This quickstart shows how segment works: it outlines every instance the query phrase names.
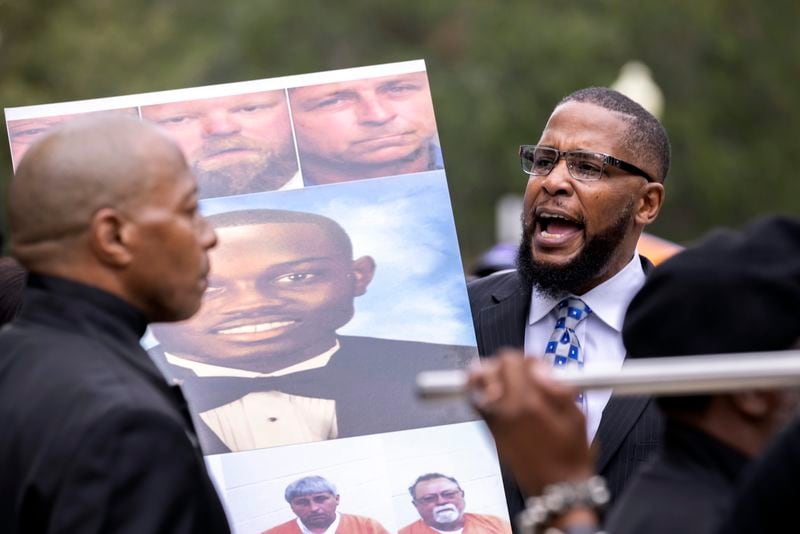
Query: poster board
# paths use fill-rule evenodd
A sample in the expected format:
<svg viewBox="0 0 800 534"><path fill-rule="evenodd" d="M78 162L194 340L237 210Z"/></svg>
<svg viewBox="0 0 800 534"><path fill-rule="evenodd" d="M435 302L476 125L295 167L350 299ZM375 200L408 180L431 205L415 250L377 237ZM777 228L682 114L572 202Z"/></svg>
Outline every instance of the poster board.
<svg viewBox="0 0 800 534"><path fill-rule="evenodd" d="M348 514L376 521L391 533L421 519L422 509L413 503L408 489L421 474L438 473L454 479L463 492L456 504L469 514L493 515L507 532L505 501L494 448L472 412L462 403L426 404L414 397L413 378L421 370L463 368L478 358L439 139L424 61L399 63L253 81L5 110L13 164L15 169L28 147L55 125L92 113L122 113L157 123L175 138L198 180L199 206L218 234L219 244L211 253L212 272L201 312L184 323L153 325L142 342L166 377L183 385L206 458L236 533L259 533L298 519L297 510L285 498L285 489L303 476L320 476L336 485L340 518Z"/></svg>

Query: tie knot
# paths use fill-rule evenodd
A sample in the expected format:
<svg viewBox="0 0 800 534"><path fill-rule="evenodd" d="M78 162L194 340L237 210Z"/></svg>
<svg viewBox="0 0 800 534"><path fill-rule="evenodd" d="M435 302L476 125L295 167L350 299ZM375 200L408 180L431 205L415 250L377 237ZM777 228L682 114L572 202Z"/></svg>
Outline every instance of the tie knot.
<svg viewBox="0 0 800 534"><path fill-rule="evenodd" d="M573 364L582 367L584 362L583 353L578 335L575 330L578 324L592 312L589 308L580 298L572 297L563 300L556 305L557 317L554 330L545 349L545 358L552 358L553 364L558 367Z"/></svg>
<svg viewBox="0 0 800 534"><path fill-rule="evenodd" d="M566 322L568 327L572 328L585 318L591 313L591 309L580 299L576 297L570 297L559 302L556 307L557 311L557 320L559 323ZM563 327L566 325L561 324L556 327Z"/></svg>

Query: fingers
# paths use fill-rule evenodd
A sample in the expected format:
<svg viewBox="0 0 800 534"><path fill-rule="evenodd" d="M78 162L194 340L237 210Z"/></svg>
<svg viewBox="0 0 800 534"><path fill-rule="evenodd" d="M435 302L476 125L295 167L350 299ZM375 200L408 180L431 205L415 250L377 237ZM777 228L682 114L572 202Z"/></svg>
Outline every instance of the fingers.
<svg viewBox="0 0 800 534"><path fill-rule="evenodd" d="M585 419L575 402L577 390L560 383L552 374L550 365L535 358L525 358L520 351L506 350L472 370L468 383L475 407L485 419L494 437L500 457L511 470L522 488L529 493L538 491L546 484L563 480L572 480L591 473L591 459L586 438Z"/></svg>
<svg viewBox="0 0 800 534"><path fill-rule="evenodd" d="M475 408L485 417L490 417L493 413L504 410L519 394L522 385L512 378L514 374L521 374L519 370L525 362L520 351L503 350L495 357L482 361L480 366L472 369L468 383L472 396L471 400Z"/></svg>
<svg viewBox="0 0 800 534"><path fill-rule="evenodd" d="M560 383L552 375L550 365L535 358L525 358L521 351L507 349L500 352L497 356L483 360L479 367L473 368L467 385L472 393L472 401L477 410L484 415L500 412L510 412L519 404L529 404L534 407L540 404L562 411L573 407L578 390Z"/></svg>

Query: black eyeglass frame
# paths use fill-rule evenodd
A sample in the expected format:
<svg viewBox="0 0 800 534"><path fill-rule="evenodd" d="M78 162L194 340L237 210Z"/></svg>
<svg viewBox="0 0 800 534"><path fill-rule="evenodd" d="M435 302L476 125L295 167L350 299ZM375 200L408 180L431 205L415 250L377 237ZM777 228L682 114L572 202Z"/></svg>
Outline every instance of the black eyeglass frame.
<svg viewBox="0 0 800 534"><path fill-rule="evenodd" d="M536 176L548 176L557 165L562 158L567 158L571 155L580 154L587 154L596 157L602 157L602 162L604 166L601 170L600 177L595 180L589 180L575 177L572 173L572 169L568 166L568 170L571 176L580 181L597 181L601 180L606 164L612 166L629 173L643 177L649 182L655 182L655 179L646 172L634 165L604 153L588 151L561 151L552 147L537 145L520 145L519 150L520 161L523 172L529 175ZM551 168L546 174L539 174L525 170L525 166L523 160L528 159L523 157L523 152L528 151L534 151L538 149L545 149L554 152L556 156Z"/></svg>

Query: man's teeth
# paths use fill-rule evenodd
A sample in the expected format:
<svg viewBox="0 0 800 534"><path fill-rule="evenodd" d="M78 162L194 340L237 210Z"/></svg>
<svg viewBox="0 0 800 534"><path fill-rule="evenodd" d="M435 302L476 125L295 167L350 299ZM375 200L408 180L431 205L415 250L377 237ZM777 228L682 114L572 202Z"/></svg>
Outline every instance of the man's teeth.
<svg viewBox="0 0 800 534"><path fill-rule="evenodd" d="M550 223L555 220L561 220L577 226L578 223L574 220L568 217L558 214L544 213L539 215L540 225L540 235L546 238L558 238L570 232L556 233L558 232L549 232L548 230L551 225Z"/></svg>
<svg viewBox="0 0 800 534"><path fill-rule="evenodd" d="M563 235L564 234L560 234L552 233L542 230L540 233L542 236L550 238L553 237L559 237Z"/></svg>
<svg viewBox="0 0 800 534"><path fill-rule="evenodd" d="M555 214L541 214L540 217L542 219L559 219L571 222L575 222L573 220L567 217L561 215Z"/></svg>
<svg viewBox="0 0 800 534"><path fill-rule="evenodd" d="M281 321L277 322L273 322L242 326L225 329L217 331L220 334L248 334L264 332L266 331L291 325L295 323L295 321Z"/></svg>

